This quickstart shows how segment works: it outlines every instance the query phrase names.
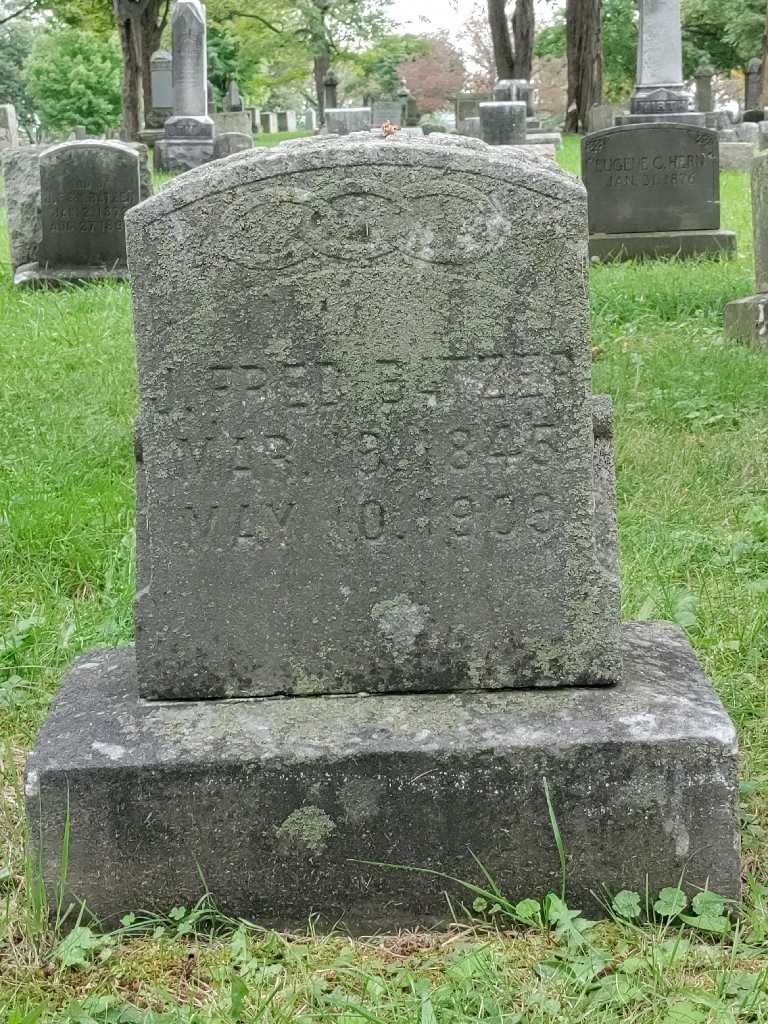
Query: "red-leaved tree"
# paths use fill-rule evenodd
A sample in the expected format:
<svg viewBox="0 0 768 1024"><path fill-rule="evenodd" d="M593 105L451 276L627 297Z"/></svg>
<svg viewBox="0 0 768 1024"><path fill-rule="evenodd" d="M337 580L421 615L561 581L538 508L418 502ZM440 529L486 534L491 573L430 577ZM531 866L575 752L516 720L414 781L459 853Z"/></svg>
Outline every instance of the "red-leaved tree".
<svg viewBox="0 0 768 1024"><path fill-rule="evenodd" d="M405 80L421 112L433 112L450 108L457 93L461 91L465 81L466 73L461 53L448 39L447 32L425 37L429 47L429 52L398 65L397 71Z"/></svg>

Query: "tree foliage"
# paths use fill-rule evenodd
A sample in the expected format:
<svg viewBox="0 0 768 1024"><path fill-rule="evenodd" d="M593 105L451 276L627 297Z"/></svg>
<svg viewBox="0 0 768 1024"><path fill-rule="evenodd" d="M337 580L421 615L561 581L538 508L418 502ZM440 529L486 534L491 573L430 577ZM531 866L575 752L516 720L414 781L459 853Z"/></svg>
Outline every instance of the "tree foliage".
<svg viewBox="0 0 768 1024"><path fill-rule="evenodd" d="M709 63L718 71L729 71L735 68L745 68L750 59L761 56L763 30L766 19L766 0L683 0L682 7L684 70L687 77L691 76L700 63Z"/></svg>
<svg viewBox="0 0 768 1024"><path fill-rule="evenodd" d="M351 86L362 95L367 95L374 99L396 96L400 83L400 66L419 57L431 56L432 50L432 41L426 37L412 34L395 34L389 33L382 36L366 49L350 57L356 74Z"/></svg>
<svg viewBox="0 0 768 1024"><path fill-rule="evenodd" d="M602 20L603 70L603 95L608 102L620 102L633 90L636 75L637 35L637 0L603 0ZM565 57L567 49L565 11L560 10L552 24L542 29L536 36L535 55L539 57L550 56Z"/></svg>
<svg viewBox="0 0 768 1024"><path fill-rule="evenodd" d="M0 29L0 96L4 103L12 103L15 107L20 127L32 137L34 125L34 103L27 89L23 74L24 65L32 49L35 28L29 21L20 19L9 22Z"/></svg>
<svg viewBox="0 0 768 1024"><path fill-rule="evenodd" d="M461 91L465 81L466 74L461 53L450 41L446 32L423 37L428 47L428 52L413 57L398 66L398 71L407 82L408 87L421 112L436 112L452 106L454 97Z"/></svg>
<svg viewBox="0 0 768 1024"><path fill-rule="evenodd" d="M84 125L89 134L99 134L119 124L121 112L121 96L120 85L121 61L119 48L114 37L108 38L74 28L53 26L38 32L24 70L24 81L44 130L58 133L70 131L77 124Z"/></svg>

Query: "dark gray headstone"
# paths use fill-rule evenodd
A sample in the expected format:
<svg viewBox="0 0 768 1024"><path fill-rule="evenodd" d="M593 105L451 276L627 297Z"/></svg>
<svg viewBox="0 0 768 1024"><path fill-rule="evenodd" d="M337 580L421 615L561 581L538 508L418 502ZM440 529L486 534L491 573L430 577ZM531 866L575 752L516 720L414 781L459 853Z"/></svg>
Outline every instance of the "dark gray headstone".
<svg viewBox="0 0 768 1024"><path fill-rule="evenodd" d="M403 112L403 104L398 100L377 100L373 102L372 110L371 123L372 127L380 127L387 122L394 125L399 126L404 122Z"/></svg>
<svg viewBox="0 0 768 1024"><path fill-rule="evenodd" d="M214 159L218 159L253 148L253 140L251 135L237 132L226 132L221 134L217 134L214 145Z"/></svg>
<svg viewBox="0 0 768 1024"><path fill-rule="evenodd" d="M660 123L643 123L613 128L585 136L582 140L582 175L589 198L589 233L610 233L717 229L720 222L718 142L716 131L691 126Z"/></svg>
<svg viewBox="0 0 768 1024"><path fill-rule="evenodd" d="M63 144L46 150L40 157L41 216L42 236L39 251L39 264L50 267L105 267L126 265L124 214L140 201L139 153L129 145L110 141L84 141Z"/></svg>
<svg viewBox="0 0 768 1024"><path fill-rule="evenodd" d="M479 107L481 134L483 141L490 145L510 145L521 144L526 141L526 102L499 101L501 102L481 103Z"/></svg>
<svg viewBox="0 0 768 1024"><path fill-rule="evenodd" d="M335 108L339 105L337 99L338 93L338 79L335 73L330 69L324 79L323 86L324 104L324 109L331 108Z"/></svg>
<svg viewBox="0 0 768 1024"><path fill-rule="evenodd" d="M713 68L708 65L702 65L695 71L695 100L696 110L700 112L712 112L714 108L712 84L712 80L715 73Z"/></svg>
<svg viewBox="0 0 768 1024"><path fill-rule="evenodd" d="M160 698L346 691L431 690L607 683L619 673L615 529L609 451L609 415L593 420L589 323L586 292L586 202L579 181L526 160L496 159L491 148L439 135L422 139L315 140L213 164L173 183L129 215L129 238L141 395L136 655L144 694ZM378 295L398 295L398 316L371 315Z"/></svg>
<svg viewBox="0 0 768 1024"><path fill-rule="evenodd" d="M243 101L237 84L235 80L230 80L224 102L224 107L225 111L238 112L243 111Z"/></svg>

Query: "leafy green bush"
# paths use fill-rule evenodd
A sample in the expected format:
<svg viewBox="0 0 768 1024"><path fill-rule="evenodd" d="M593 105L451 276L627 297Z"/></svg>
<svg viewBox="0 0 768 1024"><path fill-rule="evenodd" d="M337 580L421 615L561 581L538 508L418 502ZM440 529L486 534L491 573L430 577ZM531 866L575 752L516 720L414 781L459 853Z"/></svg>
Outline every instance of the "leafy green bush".
<svg viewBox="0 0 768 1024"><path fill-rule="evenodd" d="M68 132L76 125L84 125L89 134L99 134L119 124L121 111L121 57L117 41L69 27L50 27L37 36L24 68L24 79L43 129L52 132Z"/></svg>

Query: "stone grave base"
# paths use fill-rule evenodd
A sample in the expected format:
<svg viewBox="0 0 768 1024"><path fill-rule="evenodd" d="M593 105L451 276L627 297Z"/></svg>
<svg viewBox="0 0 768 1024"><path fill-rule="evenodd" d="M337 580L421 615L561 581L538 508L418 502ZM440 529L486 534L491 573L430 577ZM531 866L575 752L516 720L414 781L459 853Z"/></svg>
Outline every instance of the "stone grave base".
<svg viewBox="0 0 768 1024"><path fill-rule="evenodd" d="M156 170L183 172L214 160L214 138L201 140L187 139L163 139L156 142L154 149L154 166Z"/></svg>
<svg viewBox="0 0 768 1024"><path fill-rule="evenodd" d="M160 128L154 129L150 128L146 128L138 132L138 140L145 145L154 147L157 143L165 138L165 133L164 128Z"/></svg>
<svg viewBox="0 0 768 1024"><path fill-rule="evenodd" d="M624 681L614 688L372 696L273 698L196 702L145 702L138 699L133 648L101 650L79 658L63 684L27 765L27 813L51 900L56 899L66 818L71 827L66 891L109 926L127 911L158 911L194 903L207 890L221 909L269 925L305 928L310 914L357 931L431 924L450 918L446 890L455 906L474 897L443 877L367 864L373 862L432 869L483 884L473 853L514 901L560 890L560 867L546 802L545 779L566 849L568 902L591 913L600 913L602 898L623 888L655 894L664 886L705 887L737 901L740 889L737 748L735 730L683 634L671 624L640 622L624 626Z"/></svg>
<svg viewBox="0 0 768 1024"><path fill-rule="evenodd" d="M662 122L676 124L690 124L695 126L706 127L706 113L691 111L689 112L654 114L639 114L625 113L617 116L614 122L616 126L652 122Z"/></svg>
<svg viewBox="0 0 768 1024"><path fill-rule="evenodd" d="M677 256L683 258L706 255L714 257L729 257L736 252L736 237L734 232L722 230L699 230L693 231L644 232L615 234L597 233L589 235L589 251L591 259L601 261Z"/></svg>
<svg viewBox="0 0 768 1024"><path fill-rule="evenodd" d="M558 132L535 132L526 134L525 143L520 143L527 145L552 145L559 149L562 144L562 135Z"/></svg>
<svg viewBox="0 0 768 1024"><path fill-rule="evenodd" d="M768 294L758 294L729 302L725 308L725 331L726 337L736 340L752 343L768 348Z"/></svg>
<svg viewBox="0 0 768 1024"><path fill-rule="evenodd" d="M39 263L34 262L20 265L14 273L14 282L15 286L30 287L48 286L53 287L84 283L105 279L129 280L129 272L126 266L109 268L101 267L41 267Z"/></svg>

